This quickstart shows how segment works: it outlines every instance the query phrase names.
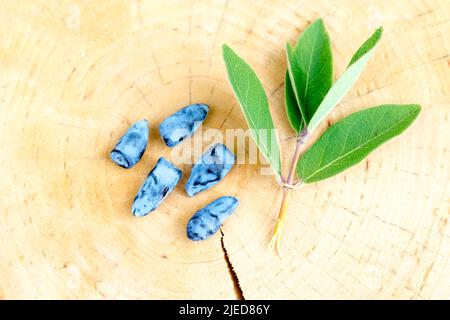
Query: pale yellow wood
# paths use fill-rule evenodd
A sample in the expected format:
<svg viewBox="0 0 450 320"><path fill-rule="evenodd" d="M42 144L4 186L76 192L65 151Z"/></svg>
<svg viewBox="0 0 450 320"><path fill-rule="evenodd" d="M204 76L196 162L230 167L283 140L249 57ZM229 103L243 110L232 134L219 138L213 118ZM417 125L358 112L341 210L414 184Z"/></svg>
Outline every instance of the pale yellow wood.
<svg viewBox="0 0 450 320"><path fill-rule="evenodd" d="M238 194L242 205L223 227L224 243L246 298L415 298L450 298L449 154L449 124L450 82L449 61L450 1L354 1L346 0L322 1L41 1L0 1L0 13L0 298L236 298L235 292L221 246L220 233L203 243L192 243L185 238L185 224L194 211L221 194ZM334 178L295 191L289 204L281 259L267 249L281 197L273 177L259 175L260 166L240 164L217 188L189 199L180 184L158 211L143 219L132 218L129 211L136 190L160 154L176 160L174 154L158 139L157 126L167 115L190 102L205 102L213 107L205 128L245 128L245 122L227 82L221 55L221 44L227 42L255 68L269 94L272 113L280 132L285 160L291 156L292 140L283 105L284 42L293 42L308 24L319 16L323 17L332 39L336 76L342 72L355 49L379 25L385 26L384 38L365 72L331 117L332 122L356 110L383 103L420 103L424 109L416 123L403 135L380 148L364 162ZM140 164L128 171L120 169L108 159L108 152L129 123L147 117L151 127L151 143Z"/></svg>

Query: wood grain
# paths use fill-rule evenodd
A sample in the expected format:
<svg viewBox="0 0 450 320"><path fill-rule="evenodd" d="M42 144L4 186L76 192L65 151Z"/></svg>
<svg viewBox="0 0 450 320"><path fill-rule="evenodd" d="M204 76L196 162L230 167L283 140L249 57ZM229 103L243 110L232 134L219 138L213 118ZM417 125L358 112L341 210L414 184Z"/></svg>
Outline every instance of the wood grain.
<svg viewBox="0 0 450 320"><path fill-rule="evenodd" d="M415 299L450 298L449 154L450 54L450 5L448 1L343 1L68 1L20 0L0 2L0 173L0 297L6 299L25 298L143 298L237 298L237 294L223 251L227 252L245 298L287 299L336 298L394 298ZM280 133L284 159L291 157L292 135L283 107L283 84L286 65L283 49L286 41L294 42L304 28L319 15L324 19L332 41L336 76L343 71L356 47L380 24L385 28L383 39L363 75L330 118L331 122L362 108L385 103L420 103L424 109L415 124L403 135L383 146L364 162L334 178L297 190L292 196L285 229L281 259L267 248L281 196L273 177L260 175L260 165L238 165L219 186L192 199L185 196L183 188L186 177L157 211L142 220L130 216L130 206L136 190L161 154L175 161L177 156L160 141L156 128L165 117L190 102L210 103L212 109L204 128L245 128L245 122L228 84L221 54L221 43L228 43L254 67L269 94L272 114ZM241 205L216 236L199 244L185 238L185 224L194 211L222 194L238 195ZM150 146L139 164L127 172L108 160L108 152L129 124L140 118L148 118L151 128ZM191 166L183 164L182 168L187 176Z"/></svg>

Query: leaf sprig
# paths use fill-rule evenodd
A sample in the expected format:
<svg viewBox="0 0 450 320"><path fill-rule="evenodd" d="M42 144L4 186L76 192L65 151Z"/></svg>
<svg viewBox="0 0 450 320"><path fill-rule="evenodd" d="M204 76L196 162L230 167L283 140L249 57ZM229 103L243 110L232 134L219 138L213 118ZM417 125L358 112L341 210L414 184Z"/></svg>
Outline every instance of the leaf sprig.
<svg viewBox="0 0 450 320"><path fill-rule="evenodd" d="M261 83L250 66L227 45L223 45L223 55L230 83L241 107L254 139L259 149L283 183L283 197L277 222L270 246L279 249L290 188L294 183L294 178L300 179L295 183L313 183L333 176L358 163L380 145L401 133L413 123L422 108L416 104L398 105L388 104L369 108L355 113L339 121L326 130L318 140L305 152L302 148L304 143L334 109L357 80L374 52L383 32L380 26L360 47L351 58L347 68L333 85L333 63L330 39L322 19L318 19L303 31L294 48L288 42L286 46L287 68L285 79L285 105L288 120L292 128L297 134L297 144L287 177L282 177L278 142L274 134L262 135L266 130L274 130L273 123L266 94Z"/></svg>

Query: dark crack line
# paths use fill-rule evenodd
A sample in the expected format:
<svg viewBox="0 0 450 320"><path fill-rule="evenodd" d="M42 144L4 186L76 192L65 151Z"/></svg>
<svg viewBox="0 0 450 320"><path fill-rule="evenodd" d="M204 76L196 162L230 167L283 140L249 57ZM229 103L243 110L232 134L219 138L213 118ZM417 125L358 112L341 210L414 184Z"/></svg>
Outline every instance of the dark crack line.
<svg viewBox="0 0 450 320"><path fill-rule="evenodd" d="M220 229L221 235L221 245L224 256L224 258L226 262L231 279L233 283L235 293L238 300L245 300L245 299L242 288L241 288L238 277L229 258L229 256L224 244L224 234L222 230L223 229Z"/></svg>

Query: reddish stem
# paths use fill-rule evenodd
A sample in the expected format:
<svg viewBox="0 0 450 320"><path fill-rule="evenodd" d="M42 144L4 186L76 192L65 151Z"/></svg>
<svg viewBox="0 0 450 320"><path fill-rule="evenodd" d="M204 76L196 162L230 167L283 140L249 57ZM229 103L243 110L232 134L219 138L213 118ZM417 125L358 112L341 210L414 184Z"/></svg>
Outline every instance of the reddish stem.
<svg viewBox="0 0 450 320"><path fill-rule="evenodd" d="M278 217L273 236L268 247L272 248L276 248L277 252L280 253L280 248L282 231L285 218L287 210L288 201L291 189L283 185L283 194ZM307 129L305 129L299 133L293 157L290 164L287 181L284 181L289 185L293 185L295 176L295 170L302 151L302 147L309 137Z"/></svg>

